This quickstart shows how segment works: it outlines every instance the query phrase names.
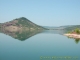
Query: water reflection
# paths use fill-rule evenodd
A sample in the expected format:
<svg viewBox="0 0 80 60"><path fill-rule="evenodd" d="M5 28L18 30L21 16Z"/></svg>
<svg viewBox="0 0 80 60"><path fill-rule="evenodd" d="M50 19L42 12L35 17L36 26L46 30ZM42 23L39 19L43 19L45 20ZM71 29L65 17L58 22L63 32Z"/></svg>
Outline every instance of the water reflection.
<svg viewBox="0 0 80 60"><path fill-rule="evenodd" d="M40 30L36 30L30 31L32 30L24 31L26 30L16 31L15 32L11 31L1 30L0 33L3 33L12 37L21 41L23 41L41 32L43 31Z"/></svg>
<svg viewBox="0 0 80 60"><path fill-rule="evenodd" d="M19 40L23 41L37 34L43 32L41 33L46 33L49 34L47 33L54 34L61 34L65 31L55 30L26 30L28 31L24 30L15 31L11 31L3 29L1 31L0 29L0 33L3 33L12 37Z"/></svg>
<svg viewBox="0 0 80 60"><path fill-rule="evenodd" d="M3 33L12 37L21 41L27 40L29 38L35 35L40 33L51 34L56 34L63 35L65 32L65 30L32 30L24 31L26 30L16 31L12 31L4 30L0 30L0 33ZM78 44L80 40L80 39L77 39L69 37L67 38L74 39L76 44Z"/></svg>
<svg viewBox="0 0 80 60"><path fill-rule="evenodd" d="M78 44L80 42L80 38L75 38L69 37L67 38L74 39L76 44Z"/></svg>
<svg viewBox="0 0 80 60"><path fill-rule="evenodd" d="M80 40L80 39L75 39L75 43L78 44Z"/></svg>
<svg viewBox="0 0 80 60"><path fill-rule="evenodd" d="M44 30L43 33L48 34L62 34L62 36L65 32L66 34L65 30Z"/></svg>

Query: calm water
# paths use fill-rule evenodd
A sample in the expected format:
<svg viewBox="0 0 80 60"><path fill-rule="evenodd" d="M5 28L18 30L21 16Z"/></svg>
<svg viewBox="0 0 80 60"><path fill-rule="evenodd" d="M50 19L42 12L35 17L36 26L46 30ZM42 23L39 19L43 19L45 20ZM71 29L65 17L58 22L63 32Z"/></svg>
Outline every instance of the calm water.
<svg viewBox="0 0 80 60"><path fill-rule="evenodd" d="M29 39L26 39L23 41L13 38L7 34L0 33L0 60L80 60L80 41L75 41L75 39L71 39L66 37L61 34L56 33L60 31L45 31L41 33L40 33L28 38Z"/></svg>

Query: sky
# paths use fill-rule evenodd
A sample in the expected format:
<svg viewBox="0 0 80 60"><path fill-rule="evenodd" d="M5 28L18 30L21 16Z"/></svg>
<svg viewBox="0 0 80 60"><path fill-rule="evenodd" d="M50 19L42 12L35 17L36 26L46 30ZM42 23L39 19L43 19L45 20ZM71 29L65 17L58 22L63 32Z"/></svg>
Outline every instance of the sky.
<svg viewBox="0 0 80 60"><path fill-rule="evenodd" d="M31 21L39 25L44 26L56 26L71 25L80 25L80 0L0 0L0 23L2 23L13 20L14 19L22 17L25 17Z"/></svg>

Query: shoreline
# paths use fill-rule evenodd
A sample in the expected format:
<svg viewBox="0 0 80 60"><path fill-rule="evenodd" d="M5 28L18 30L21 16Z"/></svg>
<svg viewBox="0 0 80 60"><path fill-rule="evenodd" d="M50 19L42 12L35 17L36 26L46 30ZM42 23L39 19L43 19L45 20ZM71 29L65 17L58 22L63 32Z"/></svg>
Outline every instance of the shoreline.
<svg viewBox="0 0 80 60"><path fill-rule="evenodd" d="M66 33L68 34L63 34L68 37L80 39L80 34L76 34Z"/></svg>

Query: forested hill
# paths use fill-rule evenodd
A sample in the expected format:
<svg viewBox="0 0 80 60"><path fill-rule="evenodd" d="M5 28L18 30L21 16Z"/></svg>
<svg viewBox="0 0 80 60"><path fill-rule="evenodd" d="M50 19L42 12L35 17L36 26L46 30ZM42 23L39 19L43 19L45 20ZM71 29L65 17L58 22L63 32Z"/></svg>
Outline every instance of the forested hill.
<svg viewBox="0 0 80 60"><path fill-rule="evenodd" d="M80 25L71 25L73 26L66 27L65 30L71 31L72 30L77 29L75 28L80 28Z"/></svg>

